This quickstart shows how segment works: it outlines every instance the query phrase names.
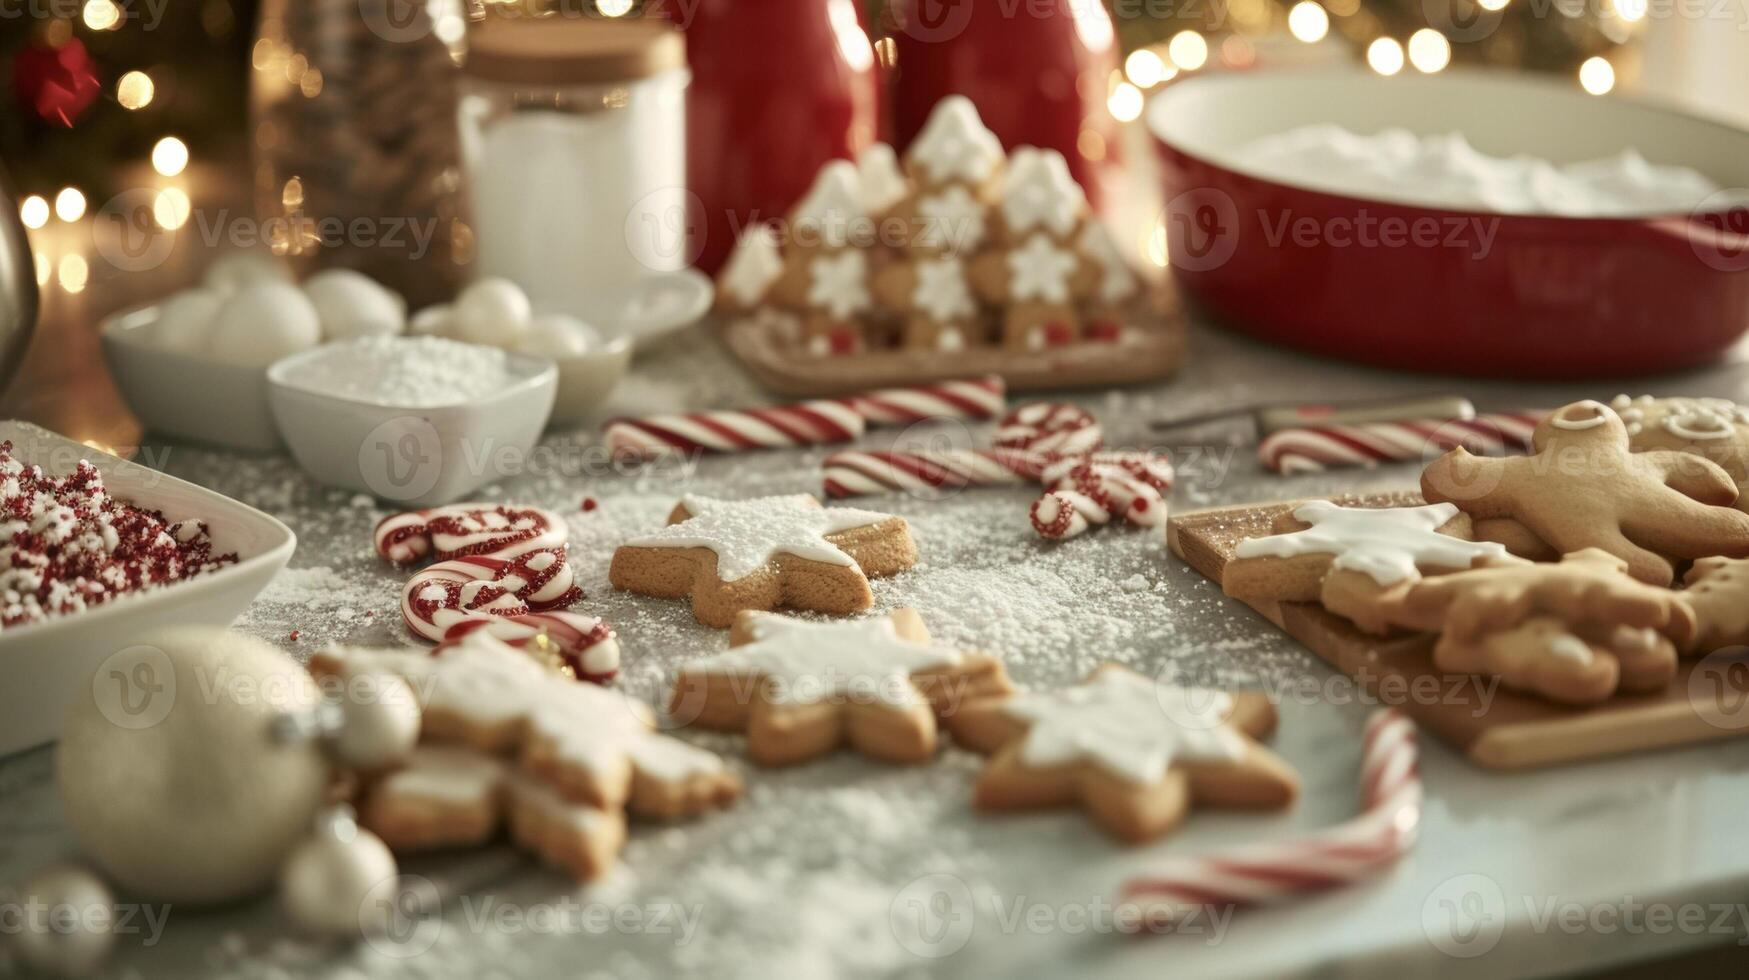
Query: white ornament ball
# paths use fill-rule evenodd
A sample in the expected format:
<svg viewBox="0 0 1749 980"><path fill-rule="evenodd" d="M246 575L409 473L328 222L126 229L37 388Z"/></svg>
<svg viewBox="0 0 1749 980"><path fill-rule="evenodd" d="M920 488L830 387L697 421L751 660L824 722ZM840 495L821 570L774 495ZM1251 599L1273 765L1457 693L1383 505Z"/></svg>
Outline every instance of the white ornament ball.
<svg viewBox="0 0 1749 980"><path fill-rule="evenodd" d="M218 311L226 297L215 290L204 288L192 288L175 293L160 303L157 320L150 326L148 338L156 347L181 353L197 353L204 349L212 332Z"/></svg>
<svg viewBox="0 0 1749 980"><path fill-rule="evenodd" d="M398 878L398 865L386 845L375 835L348 820L338 820L295 847L287 859L281 874L281 901L287 913L298 926L310 932L331 936L379 935L386 931L394 910L375 898L396 887L385 883Z"/></svg>
<svg viewBox="0 0 1749 980"><path fill-rule="evenodd" d="M304 282L303 289L317 312L323 340L332 341L377 335L399 336L406 328L406 303L402 297L364 274L348 269L332 269L317 273Z"/></svg>
<svg viewBox="0 0 1749 980"><path fill-rule="evenodd" d="M46 974L69 977L87 976L103 963L114 945L115 911L113 894L100 878L84 868L62 865L45 869L32 876L19 891L15 922L8 923L16 953L32 968Z"/></svg>
<svg viewBox="0 0 1749 980"><path fill-rule="evenodd" d="M236 251L222 255L207 267L203 277L203 283L206 287L222 294L230 294L248 285L263 282L292 283L291 271L284 263L259 253L243 251Z"/></svg>
<svg viewBox="0 0 1749 980"><path fill-rule="evenodd" d="M490 277L476 281L464 289L454 303L450 334L453 338L471 343L513 349L528 325L532 312L529 300L521 288L507 279Z"/></svg>
<svg viewBox="0 0 1749 980"><path fill-rule="evenodd" d="M410 335L421 336L448 336L453 318L453 307L449 304L434 304L418 311L410 318L407 331Z"/></svg>
<svg viewBox="0 0 1749 980"><path fill-rule="evenodd" d="M218 310L208 348L214 357L243 366L264 368L283 357L316 346L320 340L320 326L316 309L301 289L291 284L274 282L258 282L243 287L228 297Z"/></svg>
<svg viewBox="0 0 1749 980"><path fill-rule="evenodd" d="M575 317L563 314L545 314L531 318L527 330L519 340L517 349L523 352L543 355L559 361L584 355L598 343L599 335L594 329Z"/></svg>
<svg viewBox="0 0 1749 980"><path fill-rule="evenodd" d="M331 770L318 742L277 740L273 725L284 713L313 711L322 699L316 684L299 664L264 642L214 627L179 627L151 633L107 658L70 709L56 757L57 780L67 822L85 854L119 886L147 900L198 905L237 899L269 886L290 848L305 837L324 800Z"/></svg>
<svg viewBox="0 0 1749 980"><path fill-rule="evenodd" d="M330 749L337 761L348 768L365 771L376 771L395 765L409 756L419 736L422 716L420 706L411 686L400 677L386 674L369 674L351 678L340 699L341 726L332 738Z"/></svg>

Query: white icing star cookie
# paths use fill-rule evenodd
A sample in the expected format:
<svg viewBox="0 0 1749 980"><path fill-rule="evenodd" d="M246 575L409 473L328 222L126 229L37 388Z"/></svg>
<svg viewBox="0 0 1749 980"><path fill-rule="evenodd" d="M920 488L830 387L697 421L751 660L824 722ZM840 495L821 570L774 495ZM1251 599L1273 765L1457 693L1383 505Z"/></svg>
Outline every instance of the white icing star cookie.
<svg viewBox="0 0 1749 980"><path fill-rule="evenodd" d="M1440 533L1438 529L1458 518L1458 508L1449 503L1403 508L1349 508L1327 501L1312 501L1295 508L1293 517L1312 526L1303 530L1242 541L1235 552L1238 558L1278 557L1283 558L1315 554L1332 556L1333 568L1363 572L1383 587L1415 577L1421 569L1457 570L1469 568L1481 559L1505 557L1505 547L1493 542L1476 542Z"/></svg>

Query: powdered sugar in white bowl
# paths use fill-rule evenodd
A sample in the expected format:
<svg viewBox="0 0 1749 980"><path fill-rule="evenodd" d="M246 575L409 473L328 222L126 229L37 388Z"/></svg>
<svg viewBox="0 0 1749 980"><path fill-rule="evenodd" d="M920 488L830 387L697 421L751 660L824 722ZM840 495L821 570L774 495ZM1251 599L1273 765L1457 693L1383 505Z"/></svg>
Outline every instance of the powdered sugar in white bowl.
<svg viewBox="0 0 1749 980"><path fill-rule="evenodd" d="M503 350L439 337L367 336L356 340L327 345L290 362L283 371L276 372L278 382L304 391L365 402L409 408L435 407L477 401L500 392L516 380Z"/></svg>

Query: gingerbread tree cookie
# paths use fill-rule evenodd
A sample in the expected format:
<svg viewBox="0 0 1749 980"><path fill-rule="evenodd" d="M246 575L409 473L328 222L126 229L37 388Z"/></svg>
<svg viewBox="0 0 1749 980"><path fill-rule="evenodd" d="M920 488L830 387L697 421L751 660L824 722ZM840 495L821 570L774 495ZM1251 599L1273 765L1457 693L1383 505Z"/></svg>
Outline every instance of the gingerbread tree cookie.
<svg viewBox="0 0 1749 980"><path fill-rule="evenodd" d="M691 598L695 617L703 624L726 629L739 611L790 608L845 615L869 609L874 601L867 578L894 574L915 565L916 549L904 519L892 515L841 507L824 508L808 494L728 501L688 495L669 515L669 526L653 534L632 539L615 551L608 576L615 588L663 598Z"/></svg>
<svg viewBox="0 0 1749 980"><path fill-rule="evenodd" d="M897 312L904 317L900 343L907 348L953 353L983 343L985 339L977 301L971 290L963 260L955 254L939 255L917 251L907 259L891 263L882 270L876 281L875 292L883 308Z"/></svg>
<svg viewBox="0 0 1749 980"><path fill-rule="evenodd" d="M813 185L789 217L783 271L770 288L772 302L801 316L803 348L814 355L847 354L861 350L867 342L861 321L872 307L870 250L862 239L873 230L862 200L861 179L854 164L846 160L832 160L821 169Z"/></svg>
<svg viewBox="0 0 1749 980"><path fill-rule="evenodd" d="M1665 688L1676 672L1676 650L1671 638L1685 638L1694 632L1693 615L1676 593L1631 579L1625 562L1599 549L1586 549L1567 556L1559 563L1488 567L1425 579L1410 587L1399 608L1402 624L1442 634L1433 652L1435 666L1451 672L1496 674L1510 687L1531 690L1557 701L1589 704L1610 697L1616 690L1643 691Z"/></svg>
<svg viewBox="0 0 1749 980"><path fill-rule="evenodd" d="M1076 252L1076 237L1084 224L1086 205L1084 193L1074 181L1059 152L1025 147L1017 150L1003 186L999 215L999 247L981 253L972 265L972 280L982 300L1003 309L1003 341L1010 347L1032 351L1073 343L1081 334L1076 307L1080 297L1082 257Z"/></svg>
<svg viewBox="0 0 1749 980"><path fill-rule="evenodd" d="M475 844L493 835L507 822L518 844L584 880L608 870L624 838L625 813L664 819L688 816L727 804L740 795L740 781L717 756L655 731L649 707L613 690L571 682L482 631L439 651L330 648L311 658L312 673L351 679L368 673L401 676L423 700L420 746L408 766L367 786L360 810L366 824L394 849L406 850Z"/></svg>
<svg viewBox="0 0 1749 980"><path fill-rule="evenodd" d="M894 205L889 213L911 230L904 250L929 254L968 255L986 242L988 230L986 216L1006 158L999 140L982 122L971 100L954 94L940 100L905 153L904 166L914 188Z"/></svg>
<svg viewBox="0 0 1749 980"><path fill-rule="evenodd" d="M1697 655L1709 653L1732 646L1749 645L1749 560L1714 557L1697 560L1685 576L1686 589L1678 594L1694 614L1694 628L1689 635L1680 637L1684 652Z"/></svg>
<svg viewBox="0 0 1749 980"><path fill-rule="evenodd" d="M937 745L937 718L951 714L966 699L1007 694L1011 689L1000 661L990 656L933 644L919 615L909 608L855 621L820 623L760 612L743 612L735 619L728 652L687 663L677 680L669 715L706 728L747 733L749 757L764 766L786 765L814 759L846 743L867 756L895 762L915 762L933 758Z"/></svg>
<svg viewBox="0 0 1749 980"><path fill-rule="evenodd" d="M1132 305L1140 290L1139 279L1103 224L1095 220L1087 220L1077 242L1081 262L1076 293L1084 298L1083 309L1084 334L1089 340L1114 341L1120 339Z"/></svg>
<svg viewBox="0 0 1749 980"><path fill-rule="evenodd" d="M1631 453L1625 424L1613 409L1591 400L1560 408L1547 419L1547 434L1535 453L1526 457L1478 458L1459 447L1427 466L1420 483L1427 500L1452 502L1476 519L1511 519L1560 554L1596 547L1622 558L1635 578L1656 585L1669 585L1675 575L1671 559L1749 555L1749 515L1729 508L1738 491L1727 473L1711 462L1686 453L1666 451Z"/></svg>
<svg viewBox="0 0 1749 980"><path fill-rule="evenodd" d="M784 274L785 266L776 232L768 224L756 224L743 231L718 277L716 295L718 308L726 312L741 313L758 308L769 292Z"/></svg>
<svg viewBox="0 0 1749 980"><path fill-rule="evenodd" d="M1287 806L1297 796L1298 778L1284 762L1253 740L1274 730L1275 709L1261 693L1225 694L1160 685L1119 666L1107 664L1078 686L1047 693L1028 693L969 702L947 720L956 740L993 758L978 780L973 801L984 810L1012 810L1062 806L1079 802L1105 830L1124 841L1139 842L1157 837L1175 828L1192 805L1273 809Z"/></svg>
<svg viewBox="0 0 1749 980"><path fill-rule="evenodd" d="M1451 504L1393 508L1344 507L1328 501L1309 501L1278 520L1275 535L1242 541L1221 575L1225 593L1251 601L1322 602L1332 611L1347 617L1369 632L1385 633L1394 622L1393 610L1407 588L1423 575L1471 568L1481 563L1511 560L1499 543L1469 541L1467 517Z"/></svg>

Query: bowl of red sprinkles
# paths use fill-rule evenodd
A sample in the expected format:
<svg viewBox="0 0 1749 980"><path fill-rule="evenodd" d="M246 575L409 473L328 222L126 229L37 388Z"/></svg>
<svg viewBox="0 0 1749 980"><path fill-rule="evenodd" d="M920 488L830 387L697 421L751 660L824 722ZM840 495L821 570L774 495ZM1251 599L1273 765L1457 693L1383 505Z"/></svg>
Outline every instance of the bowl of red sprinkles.
<svg viewBox="0 0 1749 980"><path fill-rule="evenodd" d="M228 625L285 564L296 545L291 531L274 518L214 492L96 450L23 422L0 422L0 660L8 669L8 683L0 686L0 752L10 752L52 740L72 698L104 696L102 661L136 644L144 631L170 624ZM130 676L112 680L147 692L154 679ZM120 711L131 703L118 687L114 699Z"/></svg>

